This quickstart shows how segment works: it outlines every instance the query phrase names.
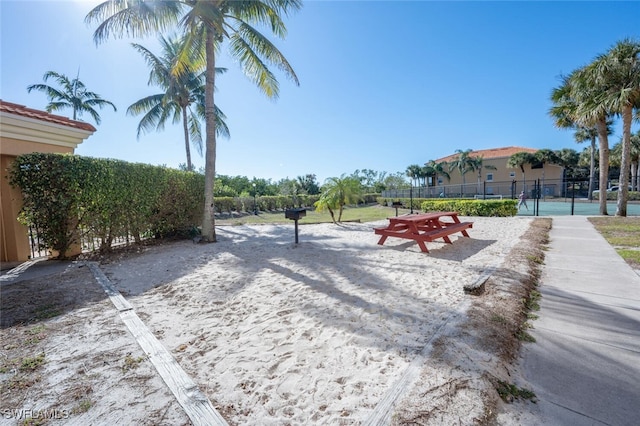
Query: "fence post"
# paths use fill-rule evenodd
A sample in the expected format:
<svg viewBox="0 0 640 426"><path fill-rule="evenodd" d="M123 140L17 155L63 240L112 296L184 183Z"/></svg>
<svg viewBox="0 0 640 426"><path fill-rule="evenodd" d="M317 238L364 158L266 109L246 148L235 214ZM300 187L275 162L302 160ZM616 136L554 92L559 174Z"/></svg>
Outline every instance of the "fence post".
<svg viewBox="0 0 640 426"><path fill-rule="evenodd" d="M573 181L571 181L571 213L572 217L574 215L575 197L575 180Z"/></svg>

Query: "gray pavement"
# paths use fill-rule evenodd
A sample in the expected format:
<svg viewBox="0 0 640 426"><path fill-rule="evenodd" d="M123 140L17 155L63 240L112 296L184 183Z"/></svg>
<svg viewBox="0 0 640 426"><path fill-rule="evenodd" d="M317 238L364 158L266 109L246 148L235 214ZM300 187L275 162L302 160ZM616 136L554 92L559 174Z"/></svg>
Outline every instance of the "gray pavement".
<svg viewBox="0 0 640 426"><path fill-rule="evenodd" d="M640 277L613 249L584 216L563 216L554 218L539 291L543 294L540 303L539 319L532 321L534 327L531 331L537 342L524 344L519 363L520 386L533 390L538 398L537 404L519 401L506 407L508 411L498 416L498 424L595 425L640 425Z"/></svg>

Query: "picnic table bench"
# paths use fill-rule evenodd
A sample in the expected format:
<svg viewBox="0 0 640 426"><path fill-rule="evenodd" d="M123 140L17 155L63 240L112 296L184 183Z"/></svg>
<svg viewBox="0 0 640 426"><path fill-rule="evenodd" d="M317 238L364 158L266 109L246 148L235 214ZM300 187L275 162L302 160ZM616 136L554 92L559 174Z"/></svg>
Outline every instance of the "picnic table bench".
<svg viewBox="0 0 640 426"><path fill-rule="evenodd" d="M457 212L432 212L422 214L410 214L388 218L389 222L388 226L383 228L374 228L374 233L381 236L378 245L383 245L388 237L392 237L410 239L417 242L422 252L428 252L425 242L431 242L441 237L447 243L451 243L449 235L459 232L465 237L469 237L467 230L473 226L473 222L460 222ZM449 218L446 220L441 220L444 218Z"/></svg>

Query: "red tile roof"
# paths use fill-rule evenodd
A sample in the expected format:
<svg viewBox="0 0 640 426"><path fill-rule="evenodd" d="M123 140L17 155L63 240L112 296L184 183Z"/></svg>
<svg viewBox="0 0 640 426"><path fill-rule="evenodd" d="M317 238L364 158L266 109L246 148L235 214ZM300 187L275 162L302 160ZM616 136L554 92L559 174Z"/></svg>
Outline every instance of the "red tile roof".
<svg viewBox="0 0 640 426"><path fill-rule="evenodd" d="M516 153L521 152L525 152L533 154L539 150L537 149L528 148L522 147L515 147L507 147L490 149L471 151L470 154L471 157L481 157L485 159L500 158L507 158ZM439 159L435 160L436 163L453 161L460 155L456 153Z"/></svg>
<svg viewBox="0 0 640 426"><path fill-rule="evenodd" d="M92 125L88 123L69 119L69 118L57 115L51 114L47 112L28 108L26 106L4 101L0 99L0 111L34 119L48 122L87 131L95 132L96 128Z"/></svg>

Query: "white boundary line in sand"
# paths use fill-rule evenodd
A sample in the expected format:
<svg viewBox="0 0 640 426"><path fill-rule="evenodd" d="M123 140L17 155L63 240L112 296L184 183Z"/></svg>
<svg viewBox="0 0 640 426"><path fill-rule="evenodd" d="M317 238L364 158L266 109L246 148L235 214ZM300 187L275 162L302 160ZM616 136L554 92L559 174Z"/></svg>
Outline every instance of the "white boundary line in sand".
<svg viewBox="0 0 640 426"><path fill-rule="evenodd" d="M168 351L147 328L137 315L131 305L113 286L96 262L85 262L116 308L119 312L121 318L171 391L174 395L194 425L210 426L215 425L227 425L227 423L193 381L180 366Z"/></svg>
<svg viewBox="0 0 640 426"><path fill-rule="evenodd" d="M413 359L401 377L384 395L371 413L362 423L363 426L380 426L389 425L391 422L392 411L398 401L410 388L418 378L420 373L424 366L424 361L433 348L432 342L441 335L444 330L451 326L452 321L456 319L466 312L471 304L471 299L466 299L456 311L451 313L438 327L435 332L428 340L419 355Z"/></svg>

